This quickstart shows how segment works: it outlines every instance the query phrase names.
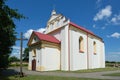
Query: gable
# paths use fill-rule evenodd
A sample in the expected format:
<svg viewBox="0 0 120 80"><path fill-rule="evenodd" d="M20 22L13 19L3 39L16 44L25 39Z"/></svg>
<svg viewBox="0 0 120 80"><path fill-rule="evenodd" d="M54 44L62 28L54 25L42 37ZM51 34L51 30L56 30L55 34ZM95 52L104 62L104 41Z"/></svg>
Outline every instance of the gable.
<svg viewBox="0 0 120 80"><path fill-rule="evenodd" d="M69 23L69 19L64 16L61 14L55 14L54 16L53 14L47 23L47 25L45 33L47 34L59 28L64 26Z"/></svg>
<svg viewBox="0 0 120 80"><path fill-rule="evenodd" d="M28 46L32 45L33 44L37 43L41 41L45 41L58 44L61 42L54 37L49 35L48 35L37 32L34 32L34 30L28 42Z"/></svg>
<svg viewBox="0 0 120 80"><path fill-rule="evenodd" d="M29 37L28 46L34 44L41 41L40 40L34 33L32 33L30 39Z"/></svg>
<svg viewBox="0 0 120 80"><path fill-rule="evenodd" d="M55 19L56 18L60 16L61 15L56 15L58 14L51 16L49 20L48 19L48 23Z"/></svg>
<svg viewBox="0 0 120 80"><path fill-rule="evenodd" d="M36 43L40 41L36 35L34 35L32 39L31 44L32 44Z"/></svg>

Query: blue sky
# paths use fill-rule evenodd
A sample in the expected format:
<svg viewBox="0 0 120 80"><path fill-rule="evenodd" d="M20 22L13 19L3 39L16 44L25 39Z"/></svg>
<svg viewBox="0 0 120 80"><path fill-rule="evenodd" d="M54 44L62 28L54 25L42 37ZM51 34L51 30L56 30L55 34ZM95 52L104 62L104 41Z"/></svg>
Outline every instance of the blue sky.
<svg viewBox="0 0 120 80"><path fill-rule="evenodd" d="M6 2L11 8L18 9L18 12L22 13L25 16L29 18L27 19L23 19L19 21L15 20L16 28L16 32L18 32L17 38L18 37L20 37L20 32L22 32L24 33L24 37L29 37L29 33L34 30L39 31L43 31L46 25L47 21L50 17L51 12L54 8L57 12L58 13L60 13L67 17L73 22L79 25L83 26L88 29L95 33L97 35L104 39L105 44L105 48L106 60L113 61L120 61L120 5L119 7L120 0L33 0L9 0ZM14 45L14 50L12 54L15 55L19 56L19 47L20 42L18 41L17 40L15 47ZM24 47L26 47L27 41L24 41Z"/></svg>

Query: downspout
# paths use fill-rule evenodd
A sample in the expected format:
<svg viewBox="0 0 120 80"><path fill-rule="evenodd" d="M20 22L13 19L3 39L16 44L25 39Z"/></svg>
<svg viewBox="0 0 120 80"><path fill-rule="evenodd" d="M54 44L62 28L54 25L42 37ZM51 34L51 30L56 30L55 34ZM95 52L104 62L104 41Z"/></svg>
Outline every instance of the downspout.
<svg viewBox="0 0 120 80"><path fill-rule="evenodd" d="M89 69L89 51L88 48L89 50L88 43L88 32L87 34L87 69Z"/></svg>

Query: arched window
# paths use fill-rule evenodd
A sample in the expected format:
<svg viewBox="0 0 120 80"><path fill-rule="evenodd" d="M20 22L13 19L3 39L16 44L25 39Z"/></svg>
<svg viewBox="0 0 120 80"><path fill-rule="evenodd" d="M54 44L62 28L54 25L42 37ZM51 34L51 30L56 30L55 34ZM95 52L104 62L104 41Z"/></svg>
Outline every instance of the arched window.
<svg viewBox="0 0 120 80"><path fill-rule="evenodd" d="M31 52L33 53L33 57L36 57L36 50L35 49Z"/></svg>
<svg viewBox="0 0 120 80"><path fill-rule="evenodd" d="M93 45L93 53L96 54L97 53L96 46L96 42L94 40Z"/></svg>
<svg viewBox="0 0 120 80"><path fill-rule="evenodd" d="M80 37L79 40L79 51L82 53L84 53L84 42L83 37Z"/></svg>

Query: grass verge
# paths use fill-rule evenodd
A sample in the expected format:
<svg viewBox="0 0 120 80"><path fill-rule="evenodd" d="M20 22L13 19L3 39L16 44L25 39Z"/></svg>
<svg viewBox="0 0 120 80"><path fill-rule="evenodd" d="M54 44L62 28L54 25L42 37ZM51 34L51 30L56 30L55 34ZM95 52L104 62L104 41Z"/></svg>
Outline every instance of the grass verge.
<svg viewBox="0 0 120 80"><path fill-rule="evenodd" d="M94 69L83 70L75 71L76 72L82 73L83 72L84 73L85 72L89 73L87 72L98 72L109 71L120 70L120 68L107 67L106 68L102 68Z"/></svg>
<svg viewBox="0 0 120 80"><path fill-rule="evenodd" d="M23 77L22 78L14 76L5 77L1 76L3 77L0 77L1 80L104 80L102 79L98 79L84 78L78 78L68 77L64 77L50 76L38 76L34 75L36 76L30 75L29 76Z"/></svg>
<svg viewBox="0 0 120 80"><path fill-rule="evenodd" d="M102 76L120 76L120 73L113 73L111 74L105 74Z"/></svg>
<svg viewBox="0 0 120 80"><path fill-rule="evenodd" d="M120 70L120 68L114 68L115 67L97 68L97 69L77 70L77 71L61 71L61 70L57 70L57 71L55 71L55 72L71 72L71 73L91 73L91 72L115 71L115 70ZM53 72L54 72L54 71Z"/></svg>

